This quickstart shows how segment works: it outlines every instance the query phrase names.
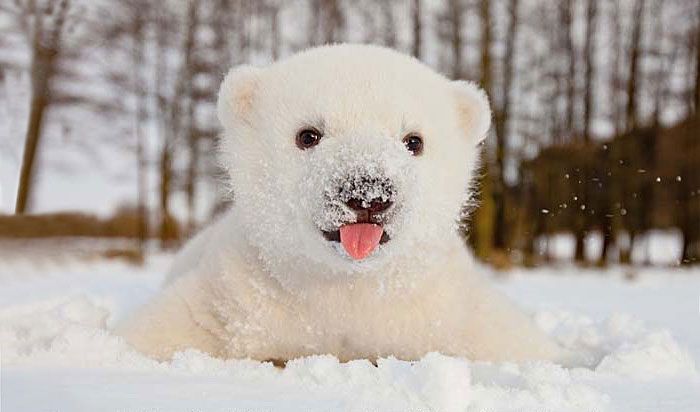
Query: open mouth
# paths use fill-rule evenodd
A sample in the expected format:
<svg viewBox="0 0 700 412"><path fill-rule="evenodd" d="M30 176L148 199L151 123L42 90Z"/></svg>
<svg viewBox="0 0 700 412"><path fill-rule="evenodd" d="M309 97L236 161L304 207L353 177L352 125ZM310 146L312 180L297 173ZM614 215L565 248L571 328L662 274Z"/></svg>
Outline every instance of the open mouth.
<svg viewBox="0 0 700 412"><path fill-rule="evenodd" d="M389 241L390 237L380 224L372 223L350 223L341 226L338 230L322 231L323 235L327 240L341 243L346 252L355 260L361 260L367 257L376 249L379 244L383 244Z"/></svg>

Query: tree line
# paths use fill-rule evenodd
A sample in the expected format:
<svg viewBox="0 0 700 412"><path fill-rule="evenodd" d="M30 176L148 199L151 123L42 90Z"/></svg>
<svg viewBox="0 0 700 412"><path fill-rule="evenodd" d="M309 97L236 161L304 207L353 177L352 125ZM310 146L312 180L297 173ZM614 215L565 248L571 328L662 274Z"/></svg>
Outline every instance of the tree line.
<svg viewBox="0 0 700 412"><path fill-rule="evenodd" d="M100 114L105 128L117 130L124 138L111 143L133 156L140 240L155 235L167 246L202 223L200 195L204 183L220 173L211 160L216 138L215 102L218 85L228 67L242 63L264 63L310 46L345 41L381 44L413 55L452 78L475 80L489 93L494 111L494 126L485 147L486 160L480 183L479 207L470 214L471 229L467 236L481 258L493 261L518 254L537 257L534 245L543 235L564 231L575 235L575 258L582 261L585 238L592 231L603 233L604 249L626 234L633 239L655 227L678 227L684 235L684 261L697 262L698 245L695 215L697 171L691 156L677 172L681 182L662 180L681 188L673 197L644 181L674 156L659 153L676 124L684 124L690 149L700 133L695 120L700 100L700 4L695 0L562 0L547 2L531 0L165 0L88 1L84 0L0 0L0 50L21 50L25 57L3 52L0 56L0 79L8 80L13 73L25 73L31 88L16 213L31 212L33 179L43 139L50 138L51 113L78 107ZM649 173L618 174L603 154L605 146ZM176 220L171 209L173 195L184 196L188 212L183 222ZM587 210L579 208L555 213L564 202L551 194L581 198ZM626 192L643 200L640 207L621 205ZM662 213L664 198L685 205ZM111 92L88 93L86 83ZM608 200L592 204L600 191ZM591 211L605 211L591 218ZM617 173L617 179L602 178Z"/></svg>

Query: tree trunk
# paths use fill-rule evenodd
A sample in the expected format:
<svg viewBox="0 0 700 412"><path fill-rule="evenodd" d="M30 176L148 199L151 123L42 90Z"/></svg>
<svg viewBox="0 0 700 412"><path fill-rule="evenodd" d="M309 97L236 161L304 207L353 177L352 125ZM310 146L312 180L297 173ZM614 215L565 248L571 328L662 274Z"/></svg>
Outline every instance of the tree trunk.
<svg viewBox="0 0 700 412"><path fill-rule="evenodd" d="M682 253L681 258L681 264L686 265L690 264L692 262L691 255L691 239L687 232L683 231L683 235Z"/></svg>
<svg viewBox="0 0 700 412"><path fill-rule="evenodd" d="M35 1L31 0L28 4L29 15L33 16L32 39L31 83L32 89L29 115L26 134L15 208L15 213L22 214L26 212L30 206L35 168L35 162L41 138L42 127L45 113L51 99L51 80L54 73L54 69L59 50L62 33L69 4L67 0L58 2L52 26L48 29L44 27L45 17L44 12L38 9Z"/></svg>
<svg viewBox="0 0 700 412"><path fill-rule="evenodd" d="M180 84L176 99L175 105L185 105L184 110L179 114L184 116L179 122L179 128L183 129L188 146L189 156L186 175L185 188L188 214L187 223L187 232L191 233L196 227L196 194L199 163L199 141L195 123L194 111L195 111L193 96L193 81L196 74L194 58L195 44L195 37L197 26L197 13L198 1L189 1L185 39L183 47L184 63L181 73ZM178 132L173 130L173 134Z"/></svg>
<svg viewBox="0 0 700 412"><path fill-rule="evenodd" d="M497 154L497 159L500 175L503 176L503 170L507 137L507 129L510 118L510 111L512 98L511 87L514 75L514 64L515 44L517 35L518 23L518 12L519 0L510 0L509 6L510 16L509 24L505 40L505 51L503 63L504 69L502 87L502 105L499 111L497 109L495 127L498 141Z"/></svg>
<svg viewBox="0 0 700 412"><path fill-rule="evenodd" d="M635 129L638 125L638 120L637 96L639 76L639 59L641 52L641 32L642 32L645 3L646 0L637 0L634 12L632 37L631 42L630 62L627 83L626 127L628 131Z"/></svg>
<svg viewBox="0 0 700 412"><path fill-rule="evenodd" d="M381 9L382 19L382 41L384 46L391 48L396 48L397 42L397 35L395 27L396 26L392 2L388 1L384 1L379 4Z"/></svg>
<svg viewBox="0 0 700 412"><path fill-rule="evenodd" d="M585 237L586 233L582 230L577 230L575 233L575 253L574 257L575 261L581 263L585 262Z"/></svg>
<svg viewBox="0 0 700 412"><path fill-rule="evenodd" d="M281 40L280 36L279 17L279 9L277 5L271 5L269 12L270 25L271 49L271 56L273 60L278 60L280 53Z"/></svg>
<svg viewBox="0 0 700 412"><path fill-rule="evenodd" d="M681 264L685 265L698 264L700 261L700 228L697 220L693 219L693 216L690 211L690 200L688 200L688 204L683 206L686 209L682 219L681 229L683 237Z"/></svg>
<svg viewBox="0 0 700 412"><path fill-rule="evenodd" d="M177 238L178 234L177 226L169 210L172 179L172 158L168 144L161 152L159 163L160 178L159 187L159 201L161 222L160 223L159 235L162 249L166 249L171 247Z"/></svg>
<svg viewBox="0 0 700 412"><path fill-rule="evenodd" d="M492 194L492 180L489 174L489 165L486 163L481 171L482 176L478 183L479 191L478 207L472 214L473 222L464 221L471 224L468 225L469 240L477 257L483 260L488 260L492 251L494 227L493 226L494 221L493 216L495 207Z"/></svg>
<svg viewBox="0 0 700 412"><path fill-rule="evenodd" d="M15 209L15 214L24 214L29 208L33 186L33 177L35 168L34 163L41 136L41 132L45 110L48 105L48 92L47 88L49 83L48 72L50 64L40 57L35 55L32 70L32 94L26 135ZM35 50L35 54L40 54L43 52Z"/></svg>
<svg viewBox="0 0 700 412"><path fill-rule="evenodd" d="M481 77L480 81L483 88L489 96L493 95L492 75L491 52L490 48L492 35L491 32L491 18L489 4L490 6L489 0L481 0L480 6L481 30Z"/></svg>
<svg viewBox="0 0 700 412"><path fill-rule="evenodd" d="M678 193L677 198L679 202L679 226L683 234L683 247L681 263L687 265L700 263L700 197L696 189L700 186L700 174L697 167L700 157L700 145L697 138L697 126L700 122L700 114L696 112L694 126L689 127L684 130L684 141L682 149L685 156L681 169L681 178L677 186ZM697 49L700 53L700 42Z"/></svg>
<svg viewBox="0 0 700 412"><path fill-rule="evenodd" d="M483 197L474 216L473 231L477 237L475 240L477 245L477 252L479 257L487 259L492 254L494 245L495 221L496 206L494 193L495 175L494 166L490 161L486 161L484 167L484 171L485 175L481 184L482 189L479 194ZM490 16L489 9L488 0L482 0L480 4L481 49L480 76L480 82L482 87L490 97L492 94L492 80L491 56L490 52L491 38ZM447 14L453 14L454 11L450 9ZM454 17L450 15L449 17L450 21Z"/></svg>
<svg viewBox="0 0 700 412"><path fill-rule="evenodd" d="M496 168L495 172L496 181L494 185L494 199L496 207L494 242L494 248L504 250L508 245L506 222L507 200L506 194L507 186L505 179L505 163L507 155L508 133L508 127L510 119L511 89L514 73L513 69L515 46L518 24L518 0L510 0L509 7L509 23L505 40L505 53L503 63L504 69L502 87L502 106L496 110L495 119L495 130L497 142L496 147Z"/></svg>
<svg viewBox="0 0 700 412"><path fill-rule="evenodd" d="M594 34L596 29L597 17L597 0L588 0L586 15L586 33L584 51L585 70L584 75L583 141L590 144L591 138L590 126L592 121L594 66L595 49L594 45L595 39ZM581 226L577 228L577 232L576 236L577 242L576 260L580 262L585 261L585 249L584 240L588 229L590 228L593 217L586 212L581 220ZM583 193L579 194L585 203L590 203L592 198L591 194L592 189L589 180L593 176L590 176L591 170L583 170ZM605 212L601 207L598 211L599 215L605 216Z"/></svg>
<svg viewBox="0 0 700 412"><path fill-rule="evenodd" d="M177 236L177 231L174 219L171 215L169 207L172 179L172 162L173 138L172 131L178 128L172 122L172 118L180 118L174 113L171 119L167 115L169 105L167 101L164 89L167 66L165 55L166 45L166 29L158 26L156 57L154 81L155 105L157 112L156 117L158 128L158 134L162 140L158 164L159 172L159 215L160 219L159 226L159 236L162 250L171 247ZM171 106L172 110L177 111L178 103Z"/></svg>
<svg viewBox="0 0 700 412"><path fill-rule="evenodd" d="M594 65L595 50L594 45L595 39L594 34L596 29L597 17L597 0L588 0L587 19L586 37L584 53L585 65L585 86L584 90L583 137L586 142L590 142L590 128L592 115L593 101L593 91Z"/></svg>
<svg viewBox="0 0 700 412"><path fill-rule="evenodd" d="M575 126L574 122L576 91L576 56L574 47L572 29L573 31L573 0L562 1L561 10L563 25L563 30L564 44L568 54L568 62L567 91L566 118L565 127L569 136L573 135Z"/></svg>
<svg viewBox="0 0 700 412"><path fill-rule="evenodd" d="M613 73L610 79L609 89L611 90L611 98L613 107L612 114L612 122L614 126L614 130L615 136L623 133L626 127L625 111L624 105L621 104L623 95L623 91L621 87L622 59L622 49L621 44L622 40L622 27L620 13L620 6L619 2L613 2L613 9L611 14L612 24L611 32L613 37L610 48L612 55L610 59L613 63Z"/></svg>
<svg viewBox="0 0 700 412"><path fill-rule="evenodd" d="M452 62L451 75L453 79L459 79L463 76L462 69L462 38L463 16L462 0L449 0L448 4L449 8L450 34L450 45L452 53Z"/></svg>
<svg viewBox="0 0 700 412"><path fill-rule="evenodd" d="M140 72L144 58L143 48L144 46L144 30L143 21L139 16L135 16L136 20L133 35L132 54L133 86L135 95L136 103L134 123L134 130L136 142L137 190L138 248L142 254L145 250L145 243L148 237L147 198L148 194L146 174L145 148L143 130L143 126L146 120L147 114L145 89Z"/></svg>
<svg viewBox="0 0 700 412"><path fill-rule="evenodd" d="M666 106L665 100L668 93L667 79L673 77L668 75L667 71L668 61L674 59L663 53L663 20L659 16L663 15L663 0L655 0L650 15L655 16L651 36L652 39L649 53L656 56L657 66L652 75L652 85L654 89L654 93L653 128L661 128L661 119L662 107Z"/></svg>
<svg viewBox="0 0 700 412"><path fill-rule="evenodd" d="M422 17L421 4L422 0L413 0L412 7L412 55L418 59L422 59Z"/></svg>
<svg viewBox="0 0 700 412"><path fill-rule="evenodd" d="M696 57L695 78L694 101L694 106L695 113L700 113L700 2L696 5L697 11L697 16L695 48Z"/></svg>
<svg viewBox="0 0 700 412"><path fill-rule="evenodd" d="M196 211L197 203L196 203L198 171L199 167L199 140L198 136L193 128L188 128L188 136L190 156L187 169L186 184L186 192L188 213L187 228L187 233L192 233L196 228ZM193 114L194 105L189 105L189 116Z"/></svg>
<svg viewBox="0 0 700 412"><path fill-rule="evenodd" d="M612 218L609 214L605 213L601 213L602 217L601 222L602 246L598 261L598 266L604 266L607 264L609 252L614 239L614 234L612 226L613 224Z"/></svg>
<svg viewBox="0 0 700 412"><path fill-rule="evenodd" d="M232 4L229 0L219 0L215 2L216 6L216 10L212 19L213 30L215 37L213 48L217 57L217 64L224 68L228 67L232 62L231 50L235 49L234 48L229 26L230 21L234 19L235 10Z"/></svg>
<svg viewBox="0 0 700 412"><path fill-rule="evenodd" d="M620 253L619 262L622 264L630 264L632 261L632 254L637 238L637 233L632 230L629 234L629 243L626 248L621 248Z"/></svg>
<svg viewBox="0 0 700 412"><path fill-rule="evenodd" d="M321 7L320 16L323 20L322 22L323 32L323 44L329 44L341 41L342 36L341 34L344 28L345 21L341 5L339 0L321 0Z"/></svg>

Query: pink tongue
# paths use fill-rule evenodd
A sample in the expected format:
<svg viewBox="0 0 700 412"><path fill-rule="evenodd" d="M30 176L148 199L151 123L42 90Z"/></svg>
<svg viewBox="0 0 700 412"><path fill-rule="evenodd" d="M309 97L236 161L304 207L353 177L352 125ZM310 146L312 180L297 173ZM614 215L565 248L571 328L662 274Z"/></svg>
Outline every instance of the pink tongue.
<svg viewBox="0 0 700 412"><path fill-rule="evenodd" d="M383 233L383 229L380 225L365 223L343 225L340 229L340 239L344 248L351 257L356 260L360 260L365 258L376 248L380 241Z"/></svg>

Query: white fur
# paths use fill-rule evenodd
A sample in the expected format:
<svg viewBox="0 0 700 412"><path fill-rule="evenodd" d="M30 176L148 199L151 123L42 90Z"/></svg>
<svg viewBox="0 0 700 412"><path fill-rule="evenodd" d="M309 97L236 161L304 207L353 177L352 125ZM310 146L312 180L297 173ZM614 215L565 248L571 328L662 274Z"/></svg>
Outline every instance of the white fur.
<svg viewBox="0 0 700 412"><path fill-rule="evenodd" d="M138 349L163 359L189 346L223 357L284 360L306 355L331 353L343 360L394 355L403 359L416 359L431 351L483 360L551 359L558 356L558 350L529 320L483 281L455 228L478 158L477 143L487 134L491 115L485 94L472 83L450 81L414 59L377 46L336 45L311 49L264 68L242 67L232 70L222 84L217 112L225 130L220 147L220 161L229 174L234 193L234 207L194 239L177 258L164 293L121 326L118 331ZM338 245L322 237L321 229L333 229L355 217L332 194L347 176L379 175L395 184L394 204L383 227L392 239L363 261L352 261ZM296 131L309 125L324 131L320 145L305 151L295 147ZM421 156L412 156L401 141L411 131L423 135L426 148Z"/></svg>

